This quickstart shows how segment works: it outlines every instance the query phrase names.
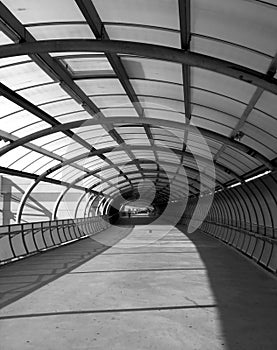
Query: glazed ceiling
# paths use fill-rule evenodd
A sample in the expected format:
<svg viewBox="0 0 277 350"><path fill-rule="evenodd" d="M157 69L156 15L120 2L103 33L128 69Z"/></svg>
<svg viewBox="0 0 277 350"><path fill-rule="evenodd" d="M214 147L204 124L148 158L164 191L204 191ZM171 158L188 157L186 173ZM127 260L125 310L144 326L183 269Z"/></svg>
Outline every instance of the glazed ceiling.
<svg viewBox="0 0 277 350"><path fill-rule="evenodd" d="M190 195L209 192L213 187L213 172L207 160L211 155L214 161L217 189L223 188L275 167L277 144L277 102L276 57L277 7L275 0L260 1L250 0L76 0L5 0L0 3L0 137L1 172L86 190L112 197L119 190L130 191L142 180L154 181L160 201L167 198L170 190L175 201L187 194L182 181L182 171L186 171Z"/></svg>

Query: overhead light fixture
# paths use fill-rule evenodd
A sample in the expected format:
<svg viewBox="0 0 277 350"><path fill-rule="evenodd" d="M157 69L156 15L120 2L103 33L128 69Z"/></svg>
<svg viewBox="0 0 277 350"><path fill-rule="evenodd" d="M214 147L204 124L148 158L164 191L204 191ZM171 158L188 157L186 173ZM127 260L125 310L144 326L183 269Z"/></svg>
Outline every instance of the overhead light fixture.
<svg viewBox="0 0 277 350"><path fill-rule="evenodd" d="M242 131L238 131L233 138L235 141L241 141L242 137L245 135Z"/></svg>
<svg viewBox="0 0 277 350"><path fill-rule="evenodd" d="M270 171L272 170L267 170L269 171L266 171L260 174L254 176L244 180L246 181L244 182L248 182L258 178L266 175L272 172Z"/></svg>
<svg viewBox="0 0 277 350"><path fill-rule="evenodd" d="M242 184L241 182L237 182L237 183L231 185L227 187L228 189L231 188L238 186Z"/></svg>

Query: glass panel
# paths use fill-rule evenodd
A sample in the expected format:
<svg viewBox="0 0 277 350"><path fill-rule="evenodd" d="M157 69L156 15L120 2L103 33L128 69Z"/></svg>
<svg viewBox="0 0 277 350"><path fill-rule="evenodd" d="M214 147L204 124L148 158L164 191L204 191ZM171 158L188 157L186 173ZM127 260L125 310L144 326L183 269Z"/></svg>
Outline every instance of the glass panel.
<svg viewBox="0 0 277 350"><path fill-rule="evenodd" d="M4 0L3 2L14 14L23 24L33 23L48 22L78 21L83 21L84 19L82 15L75 2L71 0L58 0L60 1L52 0L47 0L47 2L44 0L28 0L28 3L24 0Z"/></svg>
<svg viewBox="0 0 277 350"><path fill-rule="evenodd" d="M140 164L141 168L146 169L157 169L157 165L155 164Z"/></svg>
<svg viewBox="0 0 277 350"><path fill-rule="evenodd" d="M157 151L158 156L161 160L168 161L172 161L170 162L174 161L179 163L179 156L172 152L165 152Z"/></svg>
<svg viewBox="0 0 277 350"><path fill-rule="evenodd" d="M34 162L39 159L43 157L42 155L36 152L32 152L30 151L27 153L23 156L23 155L15 161L9 166L13 168L13 169L20 170L29 171L25 169L29 166L29 164Z"/></svg>
<svg viewBox="0 0 277 350"><path fill-rule="evenodd" d="M272 117L256 109L253 109L249 116L248 115L247 121L251 124L256 126L257 127L274 136L276 135L277 125L277 118Z"/></svg>
<svg viewBox="0 0 277 350"><path fill-rule="evenodd" d="M124 94L125 92L121 84L118 79L111 78L101 79L95 78L93 79L77 80L76 83L85 93L91 96L95 95L118 94Z"/></svg>
<svg viewBox="0 0 277 350"><path fill-rule="evenodd" d="M85 187L89 187L98 182L99 182L99 179L92 176L88 177L90 178L85 179L82 181L82 185Z"/></svg>
<svg viewBox="0 0 277 350"><path fill-rule="evenodd" d="M72 75L77 76L84 76L82 75L92 76L115 75L114 71L107 58L103 55L93 55L88 57L84 57L68 58L63 60L63 62Z"/></svg>
<svg viewBox="0 0 277 350"><path fill-rule="evenodd" d="M59 164L59 162L55 160L51 160L53 161L48 162L43 166L42 166L35 172L39 175L43 173L50 168L58 164Z"/></svg>
<svg viewBox="0 0 277 350"><path fill-rule="evenodd" d="M77 164L78 164L92 171L92 170L107 166L107 163L101 159L97 157L87 157L82 160L77 162Z"/></svg>
<svg viewBox="0 0 277 350"><path fill-rule="evenodd" d="M192 88L191 91L192 99L191 97L192 103L193 103L204 106L209 107L220 110L225 113L235 116L240 117L246 107L246 104L241 103L238 101L230 99L229 99L227 95L226 97L215 94L214 93L197 88Z"/></svg>
<svg viewBox="0 0 277 350"><path fill-rule="evenodd" d="M120 173L116 170L112 168L111 169L103 170L100 171L100 173L99 171L97 175L101 177L102 178L106 178L110 177L114 175L118 176L119 174Z"/></svg>
<svg viewBox="0 0 277 350"><path fill-rule="evenodd" d="M155 137L156 138L168 140L180 143L182 143L184 136L184 130L168 128L166 127L162 127L156 128L152 127L151 129L153 134Z"/></svg>
<svg viewBox="0 0 277 350"><path fill-rule="evenodd" d="M87 125L85 124L78 128L73 129L75 130L73 131L80 136L85 137L83 138L94 137L100 136L99 137L105 136L105 137L109 135L108 133L102 126L98 125Z"/></svg>
<svg viewBox="0 0 277 350"><path fill-rule="evenodd" d="M260 163L257 161L252 157L250 157L232 148L228 147L225 150L225 154L230 156L230 158L238 160L240 163L245 164L250 168L252 168L257 167Z"/></svg>
<svg viewBox="0 0 277 350"><path fill-rule="evenodd" d="M68 147L66 152L63 156L68 159L70 159L79 155L81 155L88 152L89 151L85 148L83 147L80 147L76 149L76 147L70 147L72 146Z"/></svg>
<svg viewBox="0 0 277 350"><path fill-rule="evenodd" d="M269 92L264 91L262 95L258 101L255 107L277 118L277 96Z"/></svg>
<svg viewBox="0 0 277 350"><path fill-rule="evenodd" d="M244 66L248 67L252 69L266 73L267 70L270 64L270 58L265 56L234 45L216 41L201 37L192 36L191 45L191 51L214 57L235 63Z"/></svg>
<svg viewBox="0 0 277 350"><path fill-rule="evenodd" d="M170 111L159 110L149 109L145 109L145 116L149 118L154 118L166 120L170 120L178 122L185 122L185 115L178 112Z"/></svg>
<svg viewBox="0 0 277 350"><path fill-rule="evenodd" d="M170 82L174 82L179 84L183 84L182 77L182 65L174 63L156 60L144 58L130 57L122 56L121 60L126 70L129 77L133 79L139 78L149 80L153 79L154 80L158 80Z"/></svg>
<svg viewBox="0 0 277 350"><path fill-rule="evenodd" d="M58 25L42 25L30 27L28 29L31 34L38 40L43 40L66 39L74 39L78 38L83 39L96 39L92 32L89 26L85 24L74 24L66 25L60 24Z"/></svg>
<svg viewBox="0 0 277 350"><path fill-rule="evenodd" d="M180 34L176 31L171 31L154 28L134 26L127 25L127 26L109 24L105 26L110 38L116 40L124 40L136 42L142 42L150 44L167 46L170 47L181 48L180 41Z"/></svg>
<svg viewBox="0 0 277 350"><path fill-rule="evenodd" d="M44 129L49 128L50 126L49 124L43 121L41 121L30 125L30 126L25 127L18 130L19 131L14 131L14 135L18 137L23 137Z"/></svg>
<svg viewBox="0 0 277 350"><path fill-rule="evenodd" d="M0 61L0 67L4 66L11 65L22 62L31 62L31 60L29 56L23 55L21 56L9 57L5 58L1 58Z"/></svg>
<svg viewBox="0 0 277 350"><path fill-rule="evenodd" d="M23 147L17 147L17 148L12 150L0 157L1 165L7 167L9 167L11 163L12 164L18 159L30 152L31 151Z"/></svg>
<svg viewBox="0 0 277 350"><path fill-rule="evenodd" d="M115 141L111 140L108 139L106 142L104 138L102 138L102 142L96 143L94 145L95 148L98 149L104 148L107 147L117 147L118 145L119 144Z"/></svg>
<svg viewBox="0 0 277 350"><path fill-rule="evenodd" d="M66 157L66 153L73 148L84 148L78 144L71 139L67 137L64 137L64 138L51 142L49 144L42 146L46 149L50 151L52 151L59 155L65 155Z"/></svg>
<svg viewBox="0 0 277 350"><path fill-rule="evenodd" d="M0 148L0 149L5 146L7 145L5 141L3 139L2 141L0 136ZM1 130L0 133L1 135Z"/></svg>
<svg viewBox="0 0 277 350"><path fill-rule="evenodd" d="M252 138L262 145L267 146L267 148L272 150L272 151L277 153L277 138L261 129L258 128L254 126L249 123L245 123L241 130L243 132L248 136ZM244 142L244 136L241 141Z"/></svg>
<svg viewBox="0 0 277 350"><path fill-rule="evenodd" d="M159 147L159 146L164 147L169 147L174 149L178 149L181 150L183 146L182 145L177 143L171 142L164 140L160 141L159 139L159 141L155 141L155 145Z"/></svg>
<svg viewBox="0 0 277 350"><path fill-rule="evenodd" d="M57 141L58 138L60 143L60 144L64 146L65 144L63 143L69 142L71 139L69 137L65 137L65 136L62 132L58 132L58 133L51 134L40 138L33 141L31 142L39 146L44 146L53 141Z"/></svg>
<svg viewBox="0 0 277 350"><path fill-rule="evenodd" d="M183 100L183 87L181 86L162 82L158 82L143 80L138 80L130 79L131 82L135 91L138 95L145 95L162 97L163 96L169 98L180 100Z"/></svg>
<svg viewBox="0 0 277 350"><path fill-rule="evenodd" d="M231 132L232 132L232 128L230 128L221 124L209 120L202 118L200 118L193 116L192 115L191 122L194 126L204 128L204 129L211 130L226 136L230 136Z"/></svg>
<svg viewBox="0 0 277 350"><path fill-rule="evenodd" d="M6 36L1 30L0 32L0 45L4 45L11 44L14 42Z"/></svg>
<svg viewBox="0 0 277 350"><path fill-rule="evenodd" d="M123 151L114 151L110 153L108 153L107 152L106 157L111 160L116 160L129 161L131 160L129 156Z"/></svg>
<svg viewBox="0 0 277 350"><path fill-rule="evenodd" d="M179 101L171 99L167 99L167 97L159 97L143 96L139 96L139 99L141 103L144 108L151 108L165 110L169 110L184 113L184 103L183 99Z"/></svg>
<svg viewBox="0 0 277 350"><path fill-rule="evenodd" d="M276 151L273 151L268 148L257 141L245 135L243 138L243 143L252 148L256 150L262 154L269 159L275 159L276 157Z"/></svg>
<svg viewBox="0 0 277 350"><path fill-rule="evenodd" d="M142 178L141 174L139 172L135 174L132 174L128 175L128 178L131 179L135 179Z"/></svg>
<svg viewBox="0 0 277 350"><path fill-rule="evenodd" d="M209 120L223 124L232 128L234 128L239 121L239 119L231 115L217 111L213 109L197 105L193 105L192 108L192 114L196 117L202 117Z"/></svg>
<svg viewBox="0 0 277 350"><path fill-rule="evenodd" d="M40 122L40 119L32 114L24 110L25 111L18 112L3 118L4 119L0 119L0 128L10 133L18 131L21 129L25 128L29 125L35 124ZM50 127L50 124L46 123L45 122L45 126Z"/></svg>
<svg viewBox="0 0 277 350"><path fill-rule="evenodd" d="M131 107L133 106L131 102L127 96L125 95L110 96L106 95L108 96L96 96L89 98L99 107L97 108L114 107L119 107L123 108L127 107Z"/></svg>
<svg viewBox="0 0 277 350"><path fill-rule="evenodd" d="M138 117L138 115L135 109L133 108L104 108L106 109L101 109L101 111L104 115L106 117L114 117L123 116L134 117Z"/></svg>
<svg viewBox="0 0 277 350"><path fill-rule="evenodd" d="M144 129L143 127L136 126L132 126L128 127L124 126L125 127L117 127L115 128L117 132L118 131L121 134L136 134L134 133L141 134L145 134Z"/></svg>
<svg viewBox="0 0 277 350"><path fill-rule="evenodd" d="M56 83L52 83L41 86L37 86L19 91L18 92L20 95L27 99L32 103L37 105L40 104L47 103L63 99L68 98L68 94Z"/></svg>
<svg viewBox="0 0 277 350"><path fill-rule="evenodd" d="M160 142L161 146L163 142L172 142L180 145L180 147L183 143L183 136L182 139L180 139L176 136L175 135L169 136L160 135L156 133L155 132L154 137L155 141Z"/></svg>
<svg viewBox="0 0 277 350"><path fill-rule="evenodd" d="M138 170L136 166L134 165L124 165L119 167L123 172L124 173L132 171L136 171Z"/></svg>
<svg viewBox="0 0 277 350"><path fill-rule="evenodd" d="M40 168L41 167L50 163L53 160L50 157L42 156L42 158L40 154L40 158L38 160L34 161L29 160L31 164L27 167L26 166L25 171L32 173L36 173ZM31 152L35 155L37 153L35 152ZM58 163L57 161L54 162ZM48 165L47 170L49 167Z"/></svg>
<svg viewBox="0 0 277 350"><path fill-rule="evenodd" d="M65 166L48 175L48 177L58 179L56 180L61 180L73 171L76 169L70 166Z"/></svg>
<svg viewBox="0 0 277 350"><path fill-rule="evenodd" d="M109 183L115 185L117 185L118 181L118 180L117 176L116 178L112 179L109 180Z"/></svg>
<svg viewBox="0 0 277 350"><path fill-rule="evenodd" d="M227 167L227 168L231 169L237 173L239 175L244 175L242 174L251 170L249 167L245 166L242 164L241 163L232 161L233 159L229 156L225 154L224 154L220 156L219 161L220 164Z"/></svg>
<svg viewBox="0 0 277 350"><path fill-rule="evenodd" d="M63 115L59 116L55 116L55 119L62 123L67 123L72 121L83 120L91 118L91 115L86 112L82 111L76 111L78 112L68 113L67 113Z"/></svg>
<svg viewBox="0 0 277 350"><path fill-rule="evenodd" d="M60 171L55 174L55 178L57 179L57 178L62 181L72 181L72 176L76 179L77 177L81 177L85 175L85 172L77 169L71 166L67 166L69 167L64 168ZM83 180L79 180L81 181L85 181L85 179ZM78 183L81 185L84 185L80 183Z"/></svg>
<svg viewBox="0 0 277 350"><path fill-rule="evenodd" d="M247 103L250 99L255 91L256 87L255 86L224 75L210 71L193 67L191 69L191 85L195 87L199 87L215 92L224 94L230 97L241 101ZM224 105L220 108L220 110L224 110Z"/></svg>
<svg viewBox="0 0 277 350"><path fill-rule="evenodd" d="M110 185L105 183L106 184L101 184L93 188L95 191L100 192L101 192L105 189L110 187Z"/></svg>
<svg viewBox="0 0 277 350"><path fill-rule="evenodd" d="M152 151L138 151L134 150L133 152L136 157L140 159L153 159L154 161L155 157Z"/></svg>
<svg viewBox="0 0 277 350"><path fill-rule="evenodd" d="M263 6L267 2L233 0L233 1L212 0L208 2L204 0L193 1L191 5L192 19L192 25L191 32L196 33L203 34L228 41L237 43L241 45L250 47L269 54L273 56L276 50L275 35L277 31L276 11L272 10L271 6Z"/></svg>
<svg viewBox="0 0 277 350"><path fill-rule="evenodd" d="M75 100L71 99L65 99L67 100L63 100L55 102L45 104L40 106L41 109L52 116L56 116L56 115L78 111L82 108L80 106Z"/></svg>
<svg viewBox="0 0 277 350"><path fill-rule="evenodd" d="M27 63L23 63L13 66L7 66L0 69L1 78L1 82L5 85L14 90L22 89L28 87L36 85L41 84L52 82L52 79L40 68L33 62L29 62Z"/></svg>
<svg viewBox="0 0 277 350"><path fill-rule="evenodd" d="M112 3L110 0L94 0L93 2L99 14L102 21L124 22L128 21L128 23L151 24L156 26L165 27L176 29L179 29L178 5L177 0L173 0L169 1L165 0L151 0L150 2L147 0L134 1L130 2L129 0L120 0Z"/></svg>
<svg viewBox="0 0 277 350"><path fill-rule="evenodd" d="M125 142L126 144L131 146L134 145L145 145L150 147L150 143L149 140L145 139L146 140L136 139L128 139L130 140L125 140Z"/></svg>
<svg viewBox="0 0 277 350"><path fill-rule="evenodd" d="M143 133L139 134L131 133L129 134L125 133L121 133L122 138L126 141L127 140L132 140L130 139L135 140L135 139L142 140L148 140L148 139L147 135Z"/></svg>
<svg viewBox="0 0 277 350"><path fill-rule="evenodd" d="M0 96L0 107L1 105L0 112L0 117L2 117L20 110L22 109L19 106L5 98L6 97Z"/></svg>
<svg viewBox="0 0 277 350"><path fill-rule="evenodd" d="M64 177L63 181L66 181L71 183L72 182L85 175L85 173L79 170L75 169L75 171L68 174L68 177ZM81 181L80 183L79 181L79 185L82 185Z"/></svg>

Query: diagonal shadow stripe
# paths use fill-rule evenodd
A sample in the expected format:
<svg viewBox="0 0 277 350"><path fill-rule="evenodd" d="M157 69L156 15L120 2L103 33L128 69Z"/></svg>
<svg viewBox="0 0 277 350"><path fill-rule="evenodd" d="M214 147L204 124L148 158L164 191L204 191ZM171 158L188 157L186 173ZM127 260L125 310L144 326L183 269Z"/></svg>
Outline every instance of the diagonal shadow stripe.
<svg viewBox="0 0 277 350"><path fill-rule="evenodd" d="M196 309L215 308L218 306L215 304L197 305L191 305L171 306L151 307L139 308L119 309L115 309L93 310L69 311L55 312L32 314L13 315L5 316L0 317L0 321L3 320L15 319L30 318L48 317L68 315L75 315L92 314L115 313L138 312L161 311L175 310Z"/></svg>
<svg viewBox="0 0 277 350"><path fill-rule="evenodd" d="M104 270L88 271L72 272L68 273L71 274L90 274L113 273L139 272L153 272L158 271L156 272L161 272L166 271L164 272L173 271L202 271L207 269L205 268L154 268L152 269L133 269L127 270L129 269L115 270Z"/></svg>

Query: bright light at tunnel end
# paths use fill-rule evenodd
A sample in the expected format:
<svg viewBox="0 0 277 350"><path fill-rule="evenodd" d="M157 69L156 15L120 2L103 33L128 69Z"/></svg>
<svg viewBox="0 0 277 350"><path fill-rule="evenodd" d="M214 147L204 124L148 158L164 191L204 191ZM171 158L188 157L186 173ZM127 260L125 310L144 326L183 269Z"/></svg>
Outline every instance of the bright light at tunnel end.
<svg viewBox="0 0 277 350"><path fill-rule="evenodd" d="M150 153L146 151L134 152L137 140L133 139L131 148L129 142L124 142L113 147L112 152L107 153L107 158L114 152L120 152L124 151L128 156L128 160L122 159L120 165L121 173L125 174L124 169L132 165L136 166L141 161L157 164L161 167L165 178L167 179L169 186L168 199L165 207L161 214L154 219L150 224L140 225L140 229L146 232L153 232L153 228L163 226L169 228L165 230L155 230L155 234L149 235L145 241L134 243L131 247L139 247L153 243L165 236L180 220L185 212L189 195L189 181L186 169L186 157L184 157L183 166L179 166L178 177L178 186L181 197L176 199L176 187L173 192L175 177L175 173L168 170L173 168L165 165L169 159L173 166L178 167L180 164L180 153L176 152L171 148L166 140L155 139L154 143L156 151ZM206 218L213 201L213 195L215 191L215 170L212 154L205 138L201 133L198 128L190 123L188 131L185 135L185 123L182 125L180 130L166 127L161 124L157 126L153 122L153 128L159 129L161 135L165 136L174 141L177 149L182 150L185 141L186 147L186 151L192 155L198 171L199 193L198 201L195 210L188 226L188 232L191 233L198 229ZM138 194L137 198L133 199L132 203L135 207L137 201L143 201L146 206L152 206L157 190L154 182L149 178L140 176L139 167L136 174L141 177L134 185ZM118 187L122 181L123 177L119 176L111 180L113 186L118 188L113 193L113 198L117 198L116 204L113 200L111 204L119 211L122 204L126 200ZM107 173L108 163L100 163L99 170L97 174L98 179L108 178ZM153 104L148 103L146 107L157 110L169 110L168 106ZM151 118L146 118L150 123L143 124L134 117L134 124L142 129L146 125L151 125ZM102 136L93 139L92 146L99 150ZM87 172L88 157L81 160L84 172ZM180 121L184 121L184 115L176 111L171 109L178 116ZM88 130L92 127L85 123L78 130ZM87 176L77 184L87 186ZM114 246L114 240L108 241L105 237L105 245ZM100 235L95 236L91 236L92 239L101 241ZM125 127L130 127L129 123L124 123L124 117L121 125ZM201 196L202 193L206 193L208 188L210 196ZM104 180L102 184L103 192L106 189ZM84 196L84 201L88 200L89 196ZM148 150L153 150L152 145ZM128 176L128 170L125 175Z"/></svg>

